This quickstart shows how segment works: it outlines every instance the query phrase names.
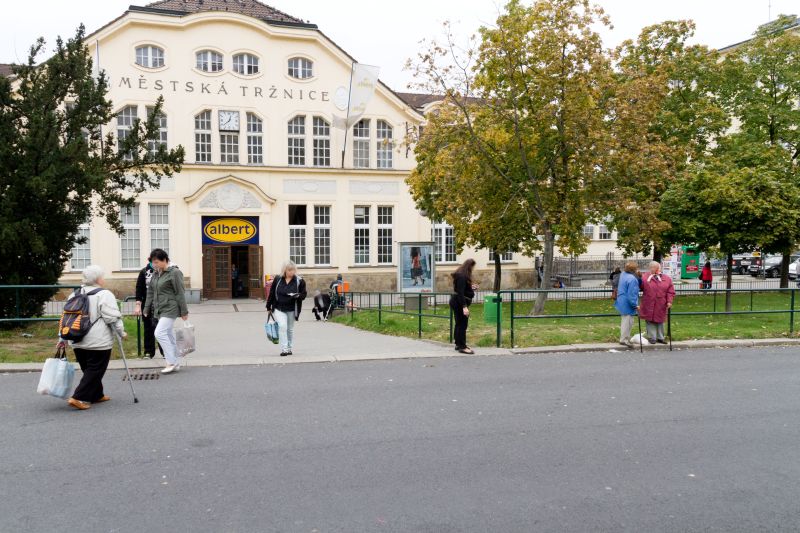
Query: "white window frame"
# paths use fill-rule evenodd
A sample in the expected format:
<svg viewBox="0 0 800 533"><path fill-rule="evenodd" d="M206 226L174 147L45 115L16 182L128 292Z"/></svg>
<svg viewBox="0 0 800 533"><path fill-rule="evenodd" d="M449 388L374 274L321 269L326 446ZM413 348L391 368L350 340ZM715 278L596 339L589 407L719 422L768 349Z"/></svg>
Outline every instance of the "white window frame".
<svg viewBox="0 0 800 533"><path fill-rule="evenodd" d="M367 265L371 264L371 243L370 212L371 206L367 205L355 205L353 210L354 244L353 260L355 265ZM367 221L357 222L359 216L366 219ZM357 214L360 209L364 210L362 215ZM366 249L366 255L362 252Z"/></svg>
<svg viewBox="0 0 800 533"><path fill-rule="evenodd" d="M138 66L149 69L156 69L164 67L165 63L164 56L164 49L154 45L140 45L135 48L135 62Z"/></svg>
<svg viewBox="0 0 800 533"><path fill-rule="evenodd" d="M353 168L370 168L370 119L363 118L353 125L352 131L353 139Z"/></svg>
<svg viewBox="0 0 800 533"><path fill-rule="evenodd" d="M287 122L287 162L289 166L306 166L306 115L297 115Z"/></svg>
<svg viewBox="0 0 800 533"><path fill-rule="evenodd" d="M612 240L612 231L604 224L600 224L598 232L598 240Z"/></svg>
<svg viewBox="0 0 800 533"><path fill-rule="evenodd" d="M514 261L513 255L513 251L505 251L500 254L500 259L501 263L509 263ZM489 261L494 263L495 258L494 251L489 249Z"/></svg>
<svg viewBox="0 0 800 533"><path fill-rule="evenodd" d="M307 237L308 233L308 204L289 204L287 212L287 222L291 222L289 218L292 206L302 206L305 210L305 224L288 224L289 232L289 246L288 255L291 261L295 262L299 266L306 266L308 263L308 241Z"/></svg>
<svg viewBox="0 0 800 533"><path fill-rule="evenodd" d="M158 120L159 126L159 140L155 141L151 140L148 141L148 150L153 156L157 153L159 145L163 145L165 149L168 148L168 122L166 114L162 110L159 114ZM154 110L156 108L152 106L147 106L146 110L148 121Z"/></svg>
<svg viewBox="0 0 800 533"><path fill-rule="evenodd" d="M457 262L457 255L455 251L454 227L444 222L432 222L432 240L434 243L434 258L437 264L453 264Z"/></svg>
<svg viewBox="0 0 800 533"><path fill-rule="evenodd" d="M389 169L393 168L393 128L386 120L376 120L376 136L377 140L376 147L376 164L378 169Z"/></svg>
<svg viewBox="0 0 800 533"><path fill-rule="evenodd" d="M124 208L120 215L122 224L125 230L124 234L120 236L120 264L121 270L139 270L141 266L141 207L139 203L135 203L131 208ZM128 217L134 217L135 221L129 221ZM132 214L125 214L129 209ZM133 242L133 246L127 245Z"/></svg>
<svg viewBox="0 0 800 533"><path fill-rule="evenodd" d="M196 67L198 71L213 73L217 73L224 70L224 57L222 53L213 50L205 49L207 50L202 50L196 53Z"/></svg>
<svg viewBox="0 0 800 533"><path fill-rule="evenodd" d="M232 59L233 71L244 76L250 76L258 74L260 70L259 57L253 54L244 52L235 54Z"/></svg>
<svg viewBox="0 0 800 533"><path fill-rule="evenodd" d="M287 62L287 72L290 77L301 80L309 79L314 77L313 70L313 60L303 57L292 57Z"/></svg>
<svg viewBox="0 0 800 533"><path fill-rule="evenodd" d="M329 205L313 205L314 249L314 264L317 266L330 266L332 257L332 207ZM327 261L321 260L323 256L327 256ZM327 250L322 253L321 250Z"/></svg>
<svg viewBox="0 0 800 533"><path fill-rule="evenodd" d="M91 231L89 223L84 223L79 226L76 238L86 237L86 241L83 243L79 243L75 242L70 253L70 271L81 271L91 264ZM81 266L78 266L78 262L80 262Z"/></svg>
<svg viewBox="0 0 800 533"><path fill-rule="evenodd" d="M589 239L594 240L595 228L596 227L592 224L585 224L583 228L583 235L584 237L588 237Z"/></svg>
<svg viewBox="0 0 800 533"><path fill-rule="evenodd" d="M240 145L238 132L220 132L220 164L239 164L239 151Z"/></svg>
<svg viewBox="0 0 800 533"><path fill-rule="evenodd" d="M379 205L377 209L377 262L381 265L390 265L394 263L394 242L393 238L394 206L386 205Z"/></svg>
<svg viewBox="0 0 800 533"><path fill-rule="evenodd" d="M204 110L194 116L195 136L195 163L212 163L212 114L211 110Z"/></svg>
<svg viewBox="0 0 800 533"><path fill-rule="evenodd" d="M313 157L313 166L318 167L331 167L331 144L330 123L323 118L318 116L313 117L312 135Z"/></svg>
<svg viewBox="0 0 800 533"><path fill-rule="evenodd" d="M169 203L152 203L148 205L148 212L150 239L150 250L160 248L168 252L170 245L169 222Z"/></svg>
<svg viewBox="0 0 800 533"><path fill-rule="evenodd" d="M138 118L138 106L134 105L125 105L116 115L116 121L117 139L118 151L121 147L121 143L129 134ZM123 155L124 160L133 160L133 152L128 152Z"/></svg>
<svg viewBox="0 0 800 533"><path fill-rule="evenodd" d="M263 132L263 120L257 114L250 112L246 112L247 130L247 160L248 164L260 165L264 165Z"/></svg>

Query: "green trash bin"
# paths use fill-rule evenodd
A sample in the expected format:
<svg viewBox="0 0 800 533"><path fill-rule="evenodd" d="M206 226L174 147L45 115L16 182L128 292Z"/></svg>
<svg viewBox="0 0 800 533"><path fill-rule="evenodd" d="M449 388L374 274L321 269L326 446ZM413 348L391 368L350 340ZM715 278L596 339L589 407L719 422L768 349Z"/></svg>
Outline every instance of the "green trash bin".
<svg viewBox="0 0 800 533"><path fill-rule="evenodd" d="M497 324L499 318L498 313L498 300L501 298L496 294L488 294L484 296L484 322L490 324Z"/></svg>

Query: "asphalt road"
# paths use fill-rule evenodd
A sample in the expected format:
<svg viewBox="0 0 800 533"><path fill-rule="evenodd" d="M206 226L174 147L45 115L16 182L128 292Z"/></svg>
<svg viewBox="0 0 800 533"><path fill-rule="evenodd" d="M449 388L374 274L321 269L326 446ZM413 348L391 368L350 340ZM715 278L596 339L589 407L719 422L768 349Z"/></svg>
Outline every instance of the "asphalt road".
<svg viewBox="0 0 800 533"><path fill-rule="evenodd" d="M70 411L58 400L35 395L36 374L0 375L0 532L398 532L743 531L800 531L800 359L795 349L738 350L514 356L248 367L192 368L156 381L136 382L141 402L134 406L118 371L105 380L113 401L84 412Z"/></svg>

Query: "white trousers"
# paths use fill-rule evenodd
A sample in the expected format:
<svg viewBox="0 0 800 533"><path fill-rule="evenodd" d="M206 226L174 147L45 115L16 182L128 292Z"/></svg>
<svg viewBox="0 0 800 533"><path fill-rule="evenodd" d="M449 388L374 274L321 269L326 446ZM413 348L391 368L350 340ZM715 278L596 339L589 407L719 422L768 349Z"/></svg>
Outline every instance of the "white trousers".
<svg viewBox="0 0 800 533"><path fill-rule="evenodd" d="M175 337L173 328L176 318L169 318L163 317L158 320L154 335L162 349L166 360L169 365L174 365L178 363L176 338Z"/></svg>
<svg viewBox="0 0 800 533"><path fill-rule="evenodd" d="M634 323L634 319L635 315L621 315L620 338L620 343L629 343L631 338L631 331Z"/></svg>
<svg viewBox="0 0 800 533"><path fill-rule="evenodd" d="M295 321L294 312L286 313L276 309L272 312L279 327L279 342L283 352L292 350L293 332Z"/></svg>

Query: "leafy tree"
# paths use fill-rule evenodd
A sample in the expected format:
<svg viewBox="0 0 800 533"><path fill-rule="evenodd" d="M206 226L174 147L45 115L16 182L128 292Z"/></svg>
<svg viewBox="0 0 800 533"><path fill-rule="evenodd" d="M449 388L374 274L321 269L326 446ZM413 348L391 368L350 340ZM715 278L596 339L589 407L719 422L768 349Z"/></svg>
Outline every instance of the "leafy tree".
<svg viewBox="0 0 800 533"><path fill-rule="evenodd" d="M659 218L661 196L673 181L685 172L689 163L704 154L712 141L728 127L729 120L717 100L715 88L719 78L718 56L703 46L686 44L694 33L694 23L690 21L667 21L643 29L636 41L625 41L615 50L615 74L608 92L608 109L613 145L604 164L605 192L605 208L601 214L610 217L609 225L617 229L619 246L629 253L652 253L659 260L663 247L670 244L662 240L670 222Z"/></svg>
<svg viewBox="0 0 800 533"><path fill-rule="evenodd" d="M740 146L739 151L752 155L760 153L763 145L782 152L783 156L775 155L771 160L784 163L783 172L793 184L800 183L800 35L789 29L796 21L796 17L781 15L774 21L759 27L752 40L740 45L726 56L723 65L724 76L720 85L720 93L726 108L735 119L739 134L735 142ZM781 271L781 287L788 287L788 268L791 253L798 239L787 241L786 236L796 237L795 232L773 240L766 238L759 243L766 252L779 252L784 256ZM791 221L796 225L800 220L796 218ZM748 144L752 145L747 149L742 147Z"/></svg>
<svg viewBox="0 0 800 533"><path fill-rule="evenodd" d="M602 90L611 74L610 64L594 25L608 23L601 9L586 0L537 0L527 7L518 0L509 1L493 26L480 29L480 44L473 42L465 49L456 45L448 27L445 45L433 43L414 67L422 89L446 95L444 118L429 125L417 148L419 164L408 181L414 198L419 205L435 205L434 211L451 223L460 219L467 232L471 231L476 211L449 204L447 198L470 187L455 187L452 180L484 180L486 188L498 195L484 199L477 194L461 200L478 203L480 213L490 210L503 213L514 226L510 226L502 216L491 215L491 232L521 232L518 242L526 253L542 250L545 281L551 279L555 246L567 253L580 253L587 247L582 227L594 209L597 196L594 186L603 152L608 145ZM546 297L543 293L537 300L533 312L542 313ZM454 162L455 153L467 154L467 158ZM439 131L450 128L445 136ZM430 142L423 141L430 132Z"/></svg>
<svg viewBox="0 0 800 533"><path fill-rule="evenodd" d="M122 232L119 210L133 205L136 195L159 184L160 178L180 171L184 156L183 147L170 150L158 143L157 117L162 107L162 98L155 102L153 113L146 122L136 121L126 137L117 140L112 132L102 134L114 117L112 102L107 99L108 83L104 73L94 76L92 62L84 43L84 29L82 25L68 41L57 40L54 54L41 64L37 63L46 46L42 38L31 48L27 64L15 66L13 78L0 78L0 244L0 284L53 284L57 282L77 237L79 226L93 215L101 216L118 232ZM42 303L52 296L52 291L29 291L21 303L20 314L26 317L41 313ZM0 290L0 314L13 317L15 306L13 294Z"/></svg>

